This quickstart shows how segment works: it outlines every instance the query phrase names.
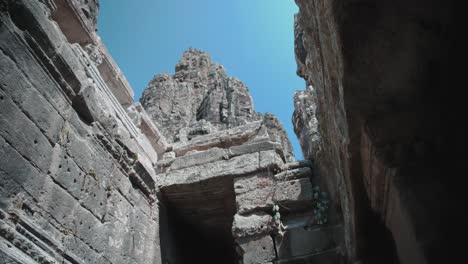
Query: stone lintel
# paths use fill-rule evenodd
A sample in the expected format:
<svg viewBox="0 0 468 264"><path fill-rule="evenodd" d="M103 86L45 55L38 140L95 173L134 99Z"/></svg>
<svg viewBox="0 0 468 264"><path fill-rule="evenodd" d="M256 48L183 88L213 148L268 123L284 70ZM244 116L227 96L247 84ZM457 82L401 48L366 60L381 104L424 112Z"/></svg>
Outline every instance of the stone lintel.
<svg viewBox="0 0 468 264"><path fill-rule="evenodd" d="M192 153L187 153L186 155L175 158L171 158L168 154L169 159L159 161L157 165L162 171L166 172L178 170L190 167L204 164L223 160L227 160L239 156L262 151L275 150L278 154L282 156L281 145L277 143L269 141L267 138L253 141L240 146L235 146L225 149L215 147L202 151L196 151Z"/></svg>
<svg viewBox="0 0 468 264"><path fill-rule="evenodd" d="M309 177L312 176L312 170L308 167L301 167L303 168L298 168L290 170L287 170L277 174L274 176L277 181L285 181L292 180Z"/></svg>
<svg viewBox="0 0 468 264"><path fill-rule="evenodd" d="M257 152L234 157L227 160L223 160L182 169L168 172L159 175L161 182L161 189L165 186L176 184L187 184L201 181L216 177L239 177L249 175L268 170L275 171L282 165L282 160L276 152L275 150L269 150L267 151Z"/></svg>

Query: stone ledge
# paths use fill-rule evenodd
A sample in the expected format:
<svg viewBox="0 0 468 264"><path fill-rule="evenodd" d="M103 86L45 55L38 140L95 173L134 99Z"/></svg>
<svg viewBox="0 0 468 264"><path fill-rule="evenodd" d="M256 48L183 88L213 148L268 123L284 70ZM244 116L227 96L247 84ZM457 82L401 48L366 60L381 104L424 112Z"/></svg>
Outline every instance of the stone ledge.
<svg viewBox="0 0 468 264"><path fill-rule="evenodd" d="M308 160L295 160L297 161L290 162L285 164L282 168L282 170L289 170L296 169L306 167L313 169L313 165L312 161Z"/></svg>
<svg viewBox="0 0 468 264"><path fill-rule="evenodd" d="M302 167L304 168L299 168L285 171L274 175L275 180L280 181L285 181L292 180L309 177L312 176L312 170L308 167Z"/></svg>
<svg viewBox="0 0 468 264"><path fill-rule="evenodd" d="M264 212L260 212L244 216L237 214L234 216L234 220L232 226L232 232L235 238L244 237L258 235L263 235L268 234L275 230L276 228L273 222L272 216Z"/></svg>
<svg viewBox="0 0 468 264"><path fill-rule="evenodd" d="M175 143L173 146L173 150L176 154L176 158L184 155L188 152L194 150L200 151L215 147L228 148L226 147L240 145L254 138L258 133L262 126L263 121L255 121L242 126L240 126L230 129L217 132L210 134L197 137L186 143Z"/></svg>

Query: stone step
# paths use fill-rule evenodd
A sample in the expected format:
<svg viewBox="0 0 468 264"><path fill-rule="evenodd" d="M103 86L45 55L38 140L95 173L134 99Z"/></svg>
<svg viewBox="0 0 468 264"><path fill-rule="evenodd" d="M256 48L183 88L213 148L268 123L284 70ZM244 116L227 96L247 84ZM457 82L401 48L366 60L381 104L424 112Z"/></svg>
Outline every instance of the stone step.
<svg viewBox="0 0 468 264"><path fill-rule="evenodd" d="M340 253L339 247L316 253L298 256L289 258L285 258L278 260L273 263L278 264L341 264L345 263L345 259Z"/></svg>

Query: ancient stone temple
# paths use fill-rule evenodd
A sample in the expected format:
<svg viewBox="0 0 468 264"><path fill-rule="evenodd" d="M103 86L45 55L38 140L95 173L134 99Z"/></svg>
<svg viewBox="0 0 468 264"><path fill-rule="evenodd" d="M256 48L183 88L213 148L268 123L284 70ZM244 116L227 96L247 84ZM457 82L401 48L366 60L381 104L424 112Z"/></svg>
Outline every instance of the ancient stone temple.
<svg viewBox="0 0 468 264"><path fill-rule="evenodd" d="M228 76L222 66L213 62L208 54L191 48L182 55L173 77L167 74L156 75L145 90L141 99L142 105L170 144L163 156L155 165L159 190L160 209L164 216L160 215L162 257L172 263L216 263L222 259L225 264L238 259L246 263L269 263L277 259L280 264L305 259L327 259L334 263L340 258L338 247L342 237L342 229L340 225L318 228L313 217L313 198L311 161L294 161L292 149L284 129L273 115L256 113L247 88L242 82ZM277 204L284 229L274 222L273 208ZM210 253L206 254L206 248L210 248Z"/></svg>
<svg viewBox="0 0 468 264"><path fill-rule="evenodd" d="M274 115L255 112L252 99L246 86L239 80L229 77L223 67L213 62L208 54L195 49L186 51L177 65L175 75L158 74L151 81L139 103L134 102L131 88L96 33L97 2L56 0L52 1L2 1L0 17L1 82L0 223L0 261L7 263L201 263L291 263L306 259L324 259L333 264L341 258L342 226L337 222L320 229L313 217L314 192L311 161L295 161L286 132Z"/></svg>
<svg viewBox="0 0 468 264"><path fill-rule="evenodd" d="M296 160L286 132L275 115L257 113L246 85L231 76L205 52L190 47L176 64L174 75L158 74L150 81L139 102L135 102L133 90L97 34L98 0L0 0L0 263L62 264L245 263L316 263L320 264L351 263L446 263L439 258L445 250L447 219L427 217L429 213L445 215L451 197L448 190L456 183L439 176L441 166L434 158L441 156L440 114L434 90L446 77L447 55L437 51L449 48L450 5L441 3L422 7L417 0L401 12L402 1L362 1L296 0L300 10L295 22L295 49L298 75L306 80L307 88L294 94L295 109L293 123L306 160Z"/></svg>

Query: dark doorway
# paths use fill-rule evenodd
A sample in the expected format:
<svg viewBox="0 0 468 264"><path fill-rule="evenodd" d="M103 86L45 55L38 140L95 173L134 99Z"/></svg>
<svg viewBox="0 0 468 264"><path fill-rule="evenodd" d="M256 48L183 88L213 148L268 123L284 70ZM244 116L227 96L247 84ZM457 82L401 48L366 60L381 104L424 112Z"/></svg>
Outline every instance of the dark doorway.
<svg viewBox="0 0 468 264"><path fill-rule="evenodd" d="M237 263L234 241L231 231L232 222L235 211L235 200L232 177L221 177L190 184L167 186L162 189L161 196L162 204L160 208L160 230L162 259L164 264L203 263L223 263L232 264Z"/></svg>

